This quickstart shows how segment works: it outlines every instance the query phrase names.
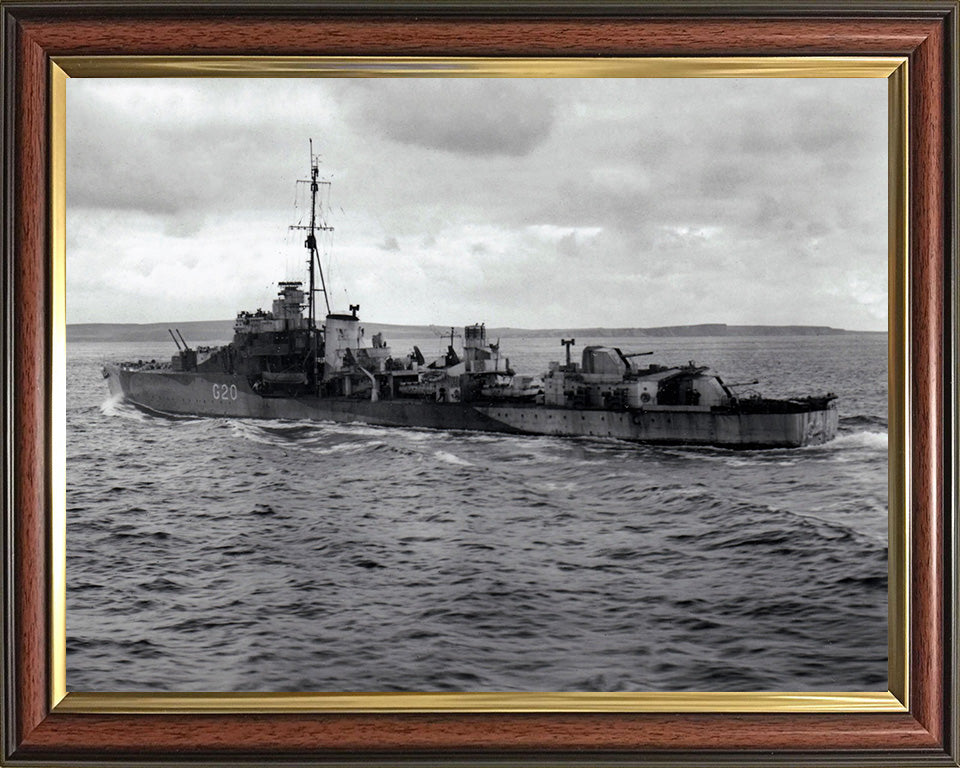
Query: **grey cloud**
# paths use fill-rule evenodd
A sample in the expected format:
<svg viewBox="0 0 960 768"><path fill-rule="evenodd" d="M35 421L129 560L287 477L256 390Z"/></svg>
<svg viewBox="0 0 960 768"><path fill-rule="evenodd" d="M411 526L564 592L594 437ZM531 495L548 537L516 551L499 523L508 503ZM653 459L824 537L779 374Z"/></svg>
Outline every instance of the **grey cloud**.
<svg viewBox="0 0 960 768"><path fill-rule="evenodd" d="M104 208L141 211L161 216L185 213L192 215L200 208L207 210L226 209L260 202L265 183L269 187L270 173L256 161L255 140L233 126L234 137L224 137L225 130L216 132L223 138L232 138L225 151L211 152L211 135L193 135L164 130L148 132L102 129L98 132L79 130L68 148L68 182L69 204L82 208ZM185 182L203 178L203 184Z"/></svg>
<svg viewBox="0 0 960 768"><path fill-rule="evenodd" d="M676 295L688 300L709 280L697 313L731 323L720 289L764 303L789 276L823 272L809 265L832 259L838 270L867 262L885 270L885 98L882 87L866 99L863 85L770 82L530 81L346 79L308 82L269 84L270 100L232 85L204 100L203 111L177 121L110 100L70 106L70 119L84 126L68 148L69 208L100 207L121 225L131 208L152 213L141 219L160 232L198 241L230 216L277 223L279 252L287 234L298 257L303 241L287 233L295 180L306 171L306 137L323 153L322 175L332 174L336 253L348 264L350 247L379 259L403 243L418 279L455 310L467 296L495 316L490 291L503 293L503 312L540 313L521 292L545 274L552 276L539 300L568 312L610 299L604 322L641 290L645 321L656 325L676 310ZM117 239L104 224L102 234L88 227L84 247L92 253ZM551 234L536 227L599 228L600 234ZM451 264L472 263L483 278L466 280ZM796 279L808 301L822 285ZM239 247L235 258L253 260L254 253ZM815 102L800 96L821 92L826 95Z"/></svg>
<svg viewBox="0 0 960 768"><path fill-rule="evenodd" d="M718 162L711 162L702 172L700 176L700 190L703 195L709 196L735 194L746 186L755 181L755 177L745 166L742 160L738 162L726 160Z"/></svg>
<svg viewBox="0 0 960 768"><path fill-rule="evenodd" d="M754 213L750 222L753 226L762 227L766 227L781 219L784 214L784 207L782 202L776 194L772 192L764 192L754 198Z"/></svg>
<svg viewBox="0 0 960 768"><path fill-rule="evenodd" d="M783 137L763 127L763 122L745 121L731 145L731 149L751 155L775 155L780 153L784 150L785 144Z"/></svg>
<svg viewBox="0 0 960 768"><path fill-rule="evenodd" d="M479 156L525 156L548 137L554 119L554 107L552 99L504 80L460 80L456 89L447 88L444 80L399 80L369 92L358 107L362 120L376 127L385 137L398 142L432 149Z"/></svg>
<svg viewBox="0 0 960 768"><path fill-rule="evenodd" d="M140 138L123 129L114 130L112 125L97 125L96 120L86 121L82 110L72 110L71 130L68 136L67 201L71 208L97 208L127 211L137 210L163 216L194 208L200 201L196 189L180 184L182 178L171 166L178 161L169 146L166 151L149 140ZM159 160L162 155L168 155L167 163Z"/></svg>
<svg viewBox="0 0 960 768"><path fill-rule="evenodd" d="M163 230L165 234L175 237L185 238L195 236L201 232L206 222L206 217L201 211L185 212L182 216L165 218Z"/></svg>
<svg viewBox="0 0 960 768"><path fill-rule="evenodd" d="M563 236L557 243L557 252L561 257L569 259L576 259L580 257L582 249L579 241L575 232L572 232Z"/></svg>
<svg viewBox="0 0 960 768"><path fill-rule="evenodd" d="M193 120L183 124L160 110L137 104L133 95L127 105L92 88L72 92L68 87L67 178L68 204L74 209L105 209L139 211L162 217L196 216L198 212L261 208L270 199L291 197L292 186L279 176L290 174L285 167L277 167L274 142L264 138L291 131L306 136L310 133L302 115L279 123L274 115L278 105L249 91L246 85L226 80L215 87L242 114L238 117L222 114L216 98L210 98L206 113L198 108ZM169 225L186 229L192 226L188 222ZM306 157L306 147L297 146ZM279 151L292 151L291 147L282 147ZM246 102L250 109L238 108Z"/></svg>
<svg viewBox="0 0 960 768"><path fill-rule="evenodd" d="M794 125L791 137L800 149L806 152L826 152L839 153L850 150L855 151L863 136L858 128L859 116L855 108L850 105L834 104L831 109L825 110L820 102L812 99L799 104L799 110L803 117Z"/></svg>
<svg viewBox="0 0 960 768"><path fill-rule="evenodd" d="M608 227L616 229L634 229L650 221L652 212L660 208L658 198L663 194L663 190L619 189L612 184L587 178L567 177L551 185L546 193L540 195L533 207L522 209L522 224L549 224L562 227Z"/></svg>

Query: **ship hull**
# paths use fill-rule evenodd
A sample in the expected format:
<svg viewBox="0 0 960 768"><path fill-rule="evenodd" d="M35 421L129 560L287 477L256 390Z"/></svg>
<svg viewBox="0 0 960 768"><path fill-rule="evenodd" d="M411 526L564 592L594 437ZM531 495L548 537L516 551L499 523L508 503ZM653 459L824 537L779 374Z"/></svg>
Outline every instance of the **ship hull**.
<svg viewBox="0 0 960 768"><path fill-rule="evenodd" d="M137 370L108 364L104 370L111 393L141 408L163 414L271 419L312 420L404 427L565 436L606 437L646 443L701 445L741 448L797 447L823 443L836 436L838 413L833 405L790 412L749 412L678 406L657 406L634 410L618 410L554 407L524 403L439 403L426 400L402 399L374 401L343 397L322 398L310 395L297 397L266 397L254 392L245 379L228 374L205 374Z"/></svg>

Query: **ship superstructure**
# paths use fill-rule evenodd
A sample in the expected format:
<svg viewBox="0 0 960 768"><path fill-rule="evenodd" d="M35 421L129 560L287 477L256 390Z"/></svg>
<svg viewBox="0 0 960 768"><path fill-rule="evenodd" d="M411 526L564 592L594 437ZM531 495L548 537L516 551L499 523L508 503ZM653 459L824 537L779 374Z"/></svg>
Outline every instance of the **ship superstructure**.
<svg viewBox="0 0 960 768"><path fill-rule="evenodd" d="M379 332L368 338L356 304L345 313L332 313L317 244L317 233L330 230L318 205L319 167L311 145L310 223L292 227L306 231L304 244L309 253L307 287L298 281L281 282L271 309L238 312L232 341L224 346L192 348L171 331L177 350L169 364L117 363L103 367L111 391L141 408L163 413L229 417L333 420L390 426L616 438L644 442L716 445L731 447L788 447L822 443L835 437L839 420L832 395L785 400L738 396L715 372L694 363L671 367L639 363L649 352L625 352L615 347L587 345L578 364L570 359L575 339L562 339L566 362L555 362L540 376L517 374L501 354L500 339L491 344L484 323L465 326L459 353L454 343L457 332L452 328L447 352L429 361L418 348L396 355ZM317 295L323 295L326 313L321 325L317 320Z"/></svg>

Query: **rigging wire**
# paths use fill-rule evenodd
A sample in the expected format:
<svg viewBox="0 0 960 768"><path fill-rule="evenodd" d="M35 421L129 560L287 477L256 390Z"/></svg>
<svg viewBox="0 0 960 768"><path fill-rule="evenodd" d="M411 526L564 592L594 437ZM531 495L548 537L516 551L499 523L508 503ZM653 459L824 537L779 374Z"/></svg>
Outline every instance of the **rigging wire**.
<svg viewBox="0 0 960 768"><path fill-rule="evenodd" d="M335 279L335 270L337 278L343 278L339 271L339 265L335 263L333 253L334 228L330 227L325 233L324 242L324 255L326 263L326 274L328 275L329 283L328 288L333 286L339 284L346 295L346 288L343 279ZM323 212L328 215L332 210L331 198L332 192L332 181L328 181L325 186L325 195L326 199L322 207ZM325 224L328 222L325 214L324 219Z"/></svg>

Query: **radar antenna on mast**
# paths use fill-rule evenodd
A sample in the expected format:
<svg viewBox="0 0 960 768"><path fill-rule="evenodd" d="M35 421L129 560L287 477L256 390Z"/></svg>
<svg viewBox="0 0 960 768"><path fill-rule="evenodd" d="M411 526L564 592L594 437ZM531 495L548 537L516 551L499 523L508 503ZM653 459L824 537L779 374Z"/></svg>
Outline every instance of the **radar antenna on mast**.
<svg viewBox="0 0 960 768"><path fill-rule="evenodd" d="M309 274L308 309L308 322L310 330L316 327L315 292L322 292L324 296L327 314L331 313L328 294L317 245L316 231L333 231L333 227L327 225L322 216L318 217L317 206L317 193L321 185L329 187L330 181L318 181L318 156L313 153L312 142L310 138L310 156L311 178L307 180L299 180L298 183L310 183L311 197L310 220L309 225L292 225L289 229L298 230L307 230L308 233L304 244L310 254L308 258ZM316 288L315 272L319 274L321 288Z"/></svg>

